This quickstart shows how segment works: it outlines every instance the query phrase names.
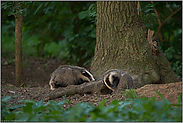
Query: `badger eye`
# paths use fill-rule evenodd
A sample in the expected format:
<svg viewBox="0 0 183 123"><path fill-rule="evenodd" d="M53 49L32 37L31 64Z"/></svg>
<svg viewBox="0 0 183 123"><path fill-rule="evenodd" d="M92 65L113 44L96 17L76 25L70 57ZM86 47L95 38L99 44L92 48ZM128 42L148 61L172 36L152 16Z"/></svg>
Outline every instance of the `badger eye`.
<svg viewBox="0 0 183 123"><path fill-rule="evenodd" d="M85 76L87 75L87 72L85 71L80 72Z"/></svg>
<svg viewBox="0 0 183 123"><path fill-rule="evenodd" d="M83 71L82 70L82 74L85 74L87 72Z"/></svg>
<svg viewBox="0 0 183 123"><path fill-rule="evenodd" d="M113 80L115 77L113 74L112 76Z"/></svg>
<svg viewBox="0 0 183 123"><path fill-rule="evenodd" d="M82 75L86 76L87 77L91 80L92 80L91 76L85 71L82 71Z"/></svg>
<svg viewBox="0 0 183 123"><path fill-rule="evenodd" d="M85 76L89 75L84 71L82 71L82 74Z"/></svg>

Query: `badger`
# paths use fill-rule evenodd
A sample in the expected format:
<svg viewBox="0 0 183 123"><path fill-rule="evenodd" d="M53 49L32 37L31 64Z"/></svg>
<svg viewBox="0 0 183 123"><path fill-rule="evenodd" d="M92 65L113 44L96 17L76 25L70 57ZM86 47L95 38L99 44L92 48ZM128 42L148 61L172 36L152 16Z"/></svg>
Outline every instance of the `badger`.
<svg viewBox="0 0 183 123"><path fill-rule="evenodd" d="M76 66L64 65L59 66L51 75L51 78L49 84L51 88L51 90L55 90L53 89L60 87L65 87L69 85L78 85L83 83L86 82L94 81L95 80L93 76L89 71L84 68Z"/></svg>
<svg viewBox="0 0 183 123"><path fill-rule="evenodd" d="M133 85L134 83L132 78L129 74L118 69L112 69L108 71L107 71L104 76L103 79L104 86L105 84L107 88L113 91L114 91L114 87L115 89L118 85L119 83L122 89L126 89L133 88Z"/></svg>

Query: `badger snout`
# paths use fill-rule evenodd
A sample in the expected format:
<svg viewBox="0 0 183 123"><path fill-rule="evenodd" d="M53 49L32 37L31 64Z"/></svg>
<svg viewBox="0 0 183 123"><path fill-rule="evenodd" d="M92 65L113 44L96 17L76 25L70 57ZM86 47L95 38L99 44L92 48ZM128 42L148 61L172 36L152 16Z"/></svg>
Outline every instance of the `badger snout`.
<svg viewBox="0 0 183 123"><path fill-rule="evenodd" d="M50 83L51 89L52 90L54 90L60 86L57 85L60 85L56 82L52 82Z"/></svg>
<svg viewBox="0 0 183 123"><path fill-rule="evenodd" d="M55 90L56 86L55 87L55 83L51 83L51 90Z"/></svg>
<svg viewBox="0 0 183 123"><path fill-rule="evenodd" d="M50 82L49 82L51 90L55 90L56 87L57 89L57 82L53 80L55 79L51 78Z"/></svg>

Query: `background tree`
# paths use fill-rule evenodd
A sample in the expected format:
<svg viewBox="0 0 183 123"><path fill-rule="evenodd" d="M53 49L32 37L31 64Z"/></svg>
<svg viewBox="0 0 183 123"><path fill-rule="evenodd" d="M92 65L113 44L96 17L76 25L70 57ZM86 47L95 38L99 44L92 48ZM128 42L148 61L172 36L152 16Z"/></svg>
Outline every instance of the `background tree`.
<svg viewBox="0 0 183 123"><path fill-rule="evenodd" d="M94 17L93 17L96 13L95 8L94 10L95 2L36 2L29 3L29 8L26 12L23 25L22 39L23 57L31 57L29 56L37 57L43 57L47 59L54 59L56 60L63 59L68 62L68 64L78 65L88 67L90 66L94 51L96 31L95 26L96 21ZM15 26L14 21L12 16L7 16L6 10L2 9L3 20L2 21L4 35L7 34L7 30L11 30L11 33L15 33L13 29ZM8 57L12 56L14 49L14 45L12 41L15 39L7 40L5 39L7 35L3 39L2 45L5 47L3 51L3 55Z"/></svg>
<svg viewBox="0 0 183 123"><path fill-rule="evenodd" d="M15 18L15 70L16 78L15 85L18 87L23 85L27 85L26 84L24 80L23 73L23 69L22 52L22 32L23 16L23 11L27 10L25 9L23 9L22 6L24 3L25 2L3 2L2 4L2 8L6 9L6 13L7 11L9 15L13 15Z"/></svg>
<svg viewBox="0 0 183 123"><path fill-rule="evenodd" d="M147 40L147 33L145 25L141 22L138 16L137 11L137 7L136 2L97 2L97 27L96 38L97 36L95 51L95 55L93 61L92 60L91 72L98 78L109 69L121 69L133 75L137 75L135 82L136 87L139 87L145 84L154 83L163 83L176 82L176 77L168 61L163 54L159 50L157 54L153 55L149 44Z"/></svg>
<svg viewBox="0 0 183 123"><path fill-rule="evenodd" d="M15 15L14 13L15 19L15 63L16 69L15 67L16 73L15 71L16 76L16 80L15 84L18 88L21 85L26 84L24 83L23 70L22 54L22 28L23 18L22 13L20 13L22 10L22 3L18 2L17 1L15 5L17 6L16 13Z"/></svg>
<svg viewBox="0 0 183 123"><path fill-rule="evenodd" d="M37 2L37 1L27 5L23 4L24 19L22 27L22 35L23 67L29 67L27 59L31 59L34 61L35 58L43 58L48 60L52 59L56 60L67 61L67 64L83 66L87 68L90 67L93 58L96 41L96 31L97 9L96 2ZM154 34L156 34L159 26L157 19L160 19L163 24L161 27L160 35L158 38L160 45L160 49L166 57L170 63L172 68L178 77L181 78L182 74L182 22L181 20L182 16L182 12L179 8L182 6L182 2L173 1L171 2L140 2L141 9L139 14L143 20L140 20L145 24L146 30L150 29L154 31ZM15 6L12 6L9 1L1 1L2 19L1 32L2 60L2 64L14 64L15 62L15 19L13 15L13 11ZM158 18L154 10L157 9L159 13L159 17ZM77 54L82 52L82 55ZM163 44L161 40L161 39L163 39ZM29 9L25 8L29 7ZM163 22L166 20L164 24Z"/></svg>

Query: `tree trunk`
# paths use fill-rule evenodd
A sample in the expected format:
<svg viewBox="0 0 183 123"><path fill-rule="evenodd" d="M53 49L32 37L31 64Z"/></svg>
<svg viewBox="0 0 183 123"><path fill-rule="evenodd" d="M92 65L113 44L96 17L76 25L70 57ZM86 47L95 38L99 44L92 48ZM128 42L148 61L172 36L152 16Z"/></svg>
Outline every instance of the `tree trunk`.
<svg viewBox="0 0 183 123"><path fill-rule="evenodd" d="M114 2L109 1L101 2L97 1L97 27L96 38L97 36L95 51L95 55L91 67L91 71L94 75L96 79L100 78L107 70L114 69L120 69L130 74L134 80L135 87L140 87L146 84L155 83L165 83L176 82L176 77L168 61L163 54L159 50L158 54L154 55L147 40L146 34L147 30L144 24L139 20L136 4L135 2L120 2L122 1Z"/></svg>
<svg viewBox="0 0 183 123"><path fill-rule="evenodd" d="M22 54L22 29L23 17L20 13L16 13L15 16L15 61L16 80L15 85L18 87L24 84L25 84L23 78L23 69ZM18 7L20 8L15 11L18 12L22 9L22 6L20 2L17 2L16 5L20 6Z"/></svg>

